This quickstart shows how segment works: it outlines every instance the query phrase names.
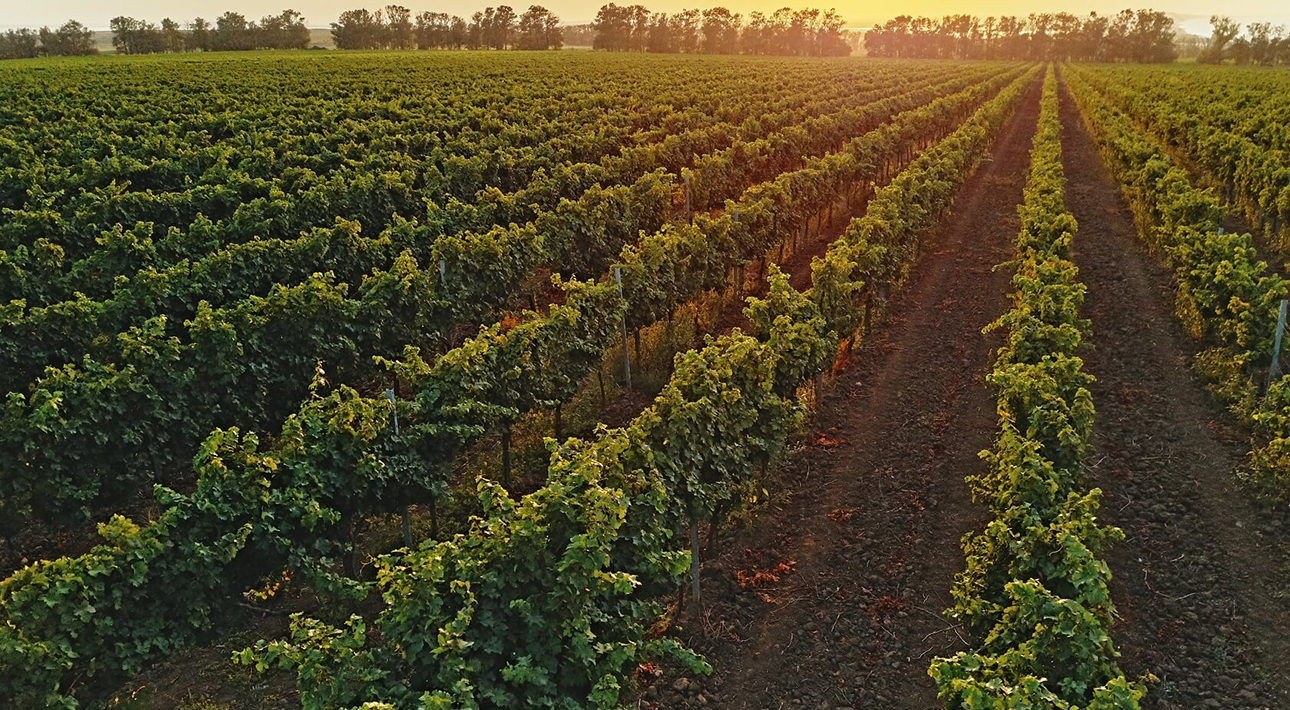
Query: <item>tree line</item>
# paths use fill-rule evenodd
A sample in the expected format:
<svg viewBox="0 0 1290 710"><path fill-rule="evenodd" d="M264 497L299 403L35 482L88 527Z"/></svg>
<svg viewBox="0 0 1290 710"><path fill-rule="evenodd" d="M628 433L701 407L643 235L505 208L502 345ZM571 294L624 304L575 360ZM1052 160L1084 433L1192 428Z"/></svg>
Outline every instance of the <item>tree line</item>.
<svg viewBox="0 0 1290 710"><path fill-rule="evenodd" d="M330 27L336 46L341 49L501 49L545 50L562 48L563 38L559 18L549 10L539 5L532 5L521 16L510 6L489 7L474 13L469 21L461 17L440 12L422 12L414 17L408 8L396 5L390 5L375 11L361 9L345 11Z"/></svg>
<svg viewBox="0 0 1290 710"><path fill-rule="evenodd" d="M422 12L414 17L410 8L392 4L376 10L358 9L345 11L330 26L335 46L341 49L559 49L563 43L559 18L543 6L531 5L522 16L509 6L489 7L474 14L470 21L440 12ZM301 14L293 10L286 10L279 15L267 16L257 23L231 11L219 17L213 25L199 17L184 28L167 17L160 26L126 17L112 19L113 43L119 53L130 54L194 51L229 51L263 49L303 49L309 46L311 34Z"/></svg>
<svg viewBox="0 0 1290 710"><path fill-rule="evenodd" d="M489 7L473 14L470 20L440 12L423 12L413 17L410 9L395 4L373 11L362 9L345 11L331 26L331 33L338 49L557 49L563 46L563 33L559 17L545 8L534 4L519 16L511 6ZM109 21L113 47L118 54L145 54L208 51L241 51L261 49L307 49L312 35L301 13L288 9L279 14L267 16L256 22L237 12L225 12L212 23L200 17L184 24L167 17L160 24L121 15ZM0 34L0 59L32 58L40 56L96 54L92 31L77 21L70 21L56 30L13 29Z"/></svg>
<svg viewBox="0 0 1290 710"><path fill-rule="evenodd" d="M1212 33L1210 41L1197 58L1198 62L1212 64L1222 63L1229 60L1240 65L1290 65L1290 36L1285 35L1285 26L1274 26L1268 21L1247 24L1243 37L1240 24L1225 16L1211 16Z"/></svg>
<svg viewBox="0 0 1290 710"><path fill-rule="evenodd" d="M746 18L723 7L669 13L653 12L642 5L604 4L591 24L564 26L552 11L533 4L522 15L506 4L476 12L468 19L442 12L413 12L401 5L345 11L329 26L337 49L558 49L567 42L603 50L678 53L844 56L851 53L855 33L845 30L836 10L782 8L772 13L750 12ZM902 15L864 33L863 44L870 57L1050 60L1157 63L1174 61L1180 54L1173 20L1161 12L1143 8L1105 16L1093 12L1084 18L1068 13L1034 13L1027 16L980 17L964 14L933 18ZM118 54L269 49L303 49L310 46L311 33L300 12L288 9L255 22L236 12L225 12L212 23L200 17L183 24L166 17L158 24L125 16L111 19L112 44ZM1283 27L1260 21L1243 27L1228 17L1213 16L1213 33L1198 57L1199 62L1268 65L1290 65L1290 38ZM92 30L71 19L58 28L16 29L0 33L0 59L85 55L97 53Z"/></svg>
<svg viewBox="0 0 1290 710"><path fill-rule="evenodd" d="M593 32L592 47L603 50L679 53L845 56L852 50L840 15L834 10L800 9L782 8L768 15L754 10L746 18L723 7L716 7L701 11L692 9L670 15L652 11L641 5L621 6L611 3L601 7L590 28Z"/></svg>
<svg viewBox="0 0 1290 710"><path fill-rule="evenodd" d="M118 54L145 54L202 51L244 51L258 49L303 49L309 46L310 32L301 13L288 9L277 15L266 16L257 23L238 13L227 12L217 18L213 25L199 16L182 28L179 23L169 18L162 19L160 25L126 16L119 16L111 19L112 43Z"/></svg>
<svg viewBox="0 0 1290 710"><path fill-rule="evenodd" d="M1091 13L1084 18L1068 13L1035 13L1025 17L1010 16L981 18L966 14L946 16L940 19L902 15L868 31L863 38L869 56L978 59L994 59L1161 63L1177 59L1174 21L1163 12L1143 9L1122 11L1112 17Z"/></svg>
<svg viewBox="0 0 1290 710"><path fill-rule="evenodd" d="M93 54L97 52L93 39L93 32L82 24L74 20L70 20L54 30L44 26L37 31L29 29L19 29L9 30L0 35L0 59L34 58L40 56L76 56Z"/></svg>

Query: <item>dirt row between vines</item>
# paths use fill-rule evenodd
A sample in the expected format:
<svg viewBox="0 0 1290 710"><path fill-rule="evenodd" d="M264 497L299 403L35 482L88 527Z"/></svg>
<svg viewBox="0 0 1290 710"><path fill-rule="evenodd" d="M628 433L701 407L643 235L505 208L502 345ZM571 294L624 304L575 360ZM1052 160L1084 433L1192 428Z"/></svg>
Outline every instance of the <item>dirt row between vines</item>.
<svg viewBox="0 0 1290 710"><path fill-rule="evenodd" d="M1092 483L1104 490L1102 521L1122 528L1128 537L1110 552L1113 599L1123 620L1112 630L1128 675L1155 674L1161 681L1151 686L1144 708L1190 710L1209 708L1290 708L1290 648L1284 592L1290 522L1283 508L1261 503L1253 492L1240 486L1235 474L1248 448L1248 434L1227 417L1191 371L1192 342L1184 335L1173 313L1173 294L1168 271L1137 237L1130 209L1104 166L1070 95L1062 92L1063 141L1068 204L1081 226L1074 243L1075 259L1088 289L1084 315L1091 319L1093 349L1085 354L1086 367L1098 380L1091 389L1097 410L1089 467Z"/></svg>
<svg viewBox="0 0 1290 710"><path fill-rule="evenodd" d="M1038 109L1037 83L997 141L992 157L968 181L944 227L927 240L906 286L892 298L887 321L876 328L826 394L807 447L791 455L781 475L791 496L761 513L752 529L727 538L719 555L703 564L705 616L682 635L715 666L712 677L659 677L642 694L642 707L807 708L934 707L935 690L925 670L931 657L965 647L955 627L942 618L953 576L963 568L960 535L983 524L983 511L973 503L963 477L978 465L977 453L990 443L994 426L993 405L984 381L995 341L979 331L1007 307L1008 275L991 268L1009 257Z"/></svg>

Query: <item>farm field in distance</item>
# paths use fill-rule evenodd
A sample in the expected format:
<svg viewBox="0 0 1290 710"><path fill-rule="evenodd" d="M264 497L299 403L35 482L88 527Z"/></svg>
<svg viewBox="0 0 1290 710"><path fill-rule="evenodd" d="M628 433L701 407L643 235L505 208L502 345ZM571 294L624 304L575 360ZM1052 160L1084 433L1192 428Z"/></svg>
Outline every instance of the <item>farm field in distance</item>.
<svg viewBox="0 0 1290 710"><path fill-rule="evenodd" d="M1290 75L1281 69L1222 65L571 51L224 51L121 57L53 57L0 62L0 666L0 708L408 710L424 708L1019 709L1290 708L1290 384L1283 343L1290 257Z"/></svg>

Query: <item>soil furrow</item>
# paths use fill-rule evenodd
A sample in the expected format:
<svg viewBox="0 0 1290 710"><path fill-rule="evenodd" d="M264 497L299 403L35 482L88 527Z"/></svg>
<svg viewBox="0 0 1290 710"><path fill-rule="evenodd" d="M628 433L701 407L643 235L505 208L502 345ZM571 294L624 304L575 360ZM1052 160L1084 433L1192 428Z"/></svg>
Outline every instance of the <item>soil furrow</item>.
<svg viewBox="0 0 1290 710"><path fill-rule="evenodd" d="M1152 686L1142 707L1158 710L1213 708L1290 708L1290 639L1284 626L1286 600L1280 597L1287 560L1287 516L1240 486L1235 473L1249 444L1245 433L1230 420L1189 369L1194 346L1184 335L1173 313L1170 274L1138 238L1129 208L1105 168L1076 106L1062 87L1063 142L1068 204L1081 226L1074 242L1075 260L1088 290L1084 313L1091 319L1093 349L1085 354L1087 369L1098 379L1091 389L1097 411L1089 468L1093 484L1104 490L1102 521L1123 528L1128 538L1111 550L1112 593L1122 620L1113 630L1128 675L1155 674L1161 681Z"/></svg>
<svg viewBox="0 0 1290 710"><path fill-rule="evenodd" d="M984 511L973 502L963 477L981 466L977 453L990 444L995 426L994 406L984 379L996 340L980 331L1007 307L1008 274L992 267L1010 258L1038 109L1038 82L998 140L990 160L969 179L941 230L926 241L908 283L891 301L888 321L878 326L825 396L809 443L791 456L780 476L791 497L762 512L752 530L734 537L716 558L705 563L705 611L702 628L690 628L686 639L705 654L716 670L708 679L664 678L646 690L642 701L651 707L790 708L935 708L935 687L926 672L930 658L965 648L956 627L942 617L954 575L963 568L960 536L984 523Z"/></svg>

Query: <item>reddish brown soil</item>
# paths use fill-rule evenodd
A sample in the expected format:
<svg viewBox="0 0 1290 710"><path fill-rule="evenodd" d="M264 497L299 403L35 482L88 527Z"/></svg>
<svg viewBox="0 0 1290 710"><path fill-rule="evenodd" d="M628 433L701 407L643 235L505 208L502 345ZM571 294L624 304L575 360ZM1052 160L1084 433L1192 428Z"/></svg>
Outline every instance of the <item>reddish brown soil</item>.
<svg viewBox="0 0 1290 710"><path fill-rule="evenodd" d="M1234 474L1248 446L1246 435L1227 418L1189 370L1193 345L1184 335L1173 314L1170 275L1137 237L1128 207L1106 171L1071 99L1063 94L1064 151L1068 204L1081 225L1075 240L1076 260L1088 289L1085 312L1092 322L1092 350L1086 356L1087 369L1098 379L1092 390L1097 412L1090 466L1092 482L1104 491L1102 521L1122 527L1128 538L1110 553L1113 598L1124 620L1111 631L1122 653L1122 665L1130 675L1154 673L1161 681L1151 687L1143 708L1189 710L1204 708L1290 708L1290 635L1286 627L1285 579L1290 522L1284 510L1260 503L1253 493L1240 487Z"/></svg>
<svg viewBox="0 0 1290 710"><path fill-rule="evenodd" d="M925 672L931 657L964 648L956 627L942 617L954 575L963 568L960 535L983 524L983 511L973 503L963 477L979 467L978 452L990 444L994 427L993 405L984 381L994 341L979 332L1007 306L1008 276L991 268L1010 256L1038 106L1034 90L999 140L992 159L970 179L942 230L927 241L907 285L891 301L888 322L878 327L824 398L809 444L790 458L782 475L791 495L760 516L754 528L724 544L724 554L705 563L705 613L702 626L685 632L686 640L705 654L716 670L706 678L665 677L645 691L641 707L802 708L922 708L935 706L935 688Z"/></svg>

